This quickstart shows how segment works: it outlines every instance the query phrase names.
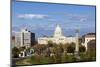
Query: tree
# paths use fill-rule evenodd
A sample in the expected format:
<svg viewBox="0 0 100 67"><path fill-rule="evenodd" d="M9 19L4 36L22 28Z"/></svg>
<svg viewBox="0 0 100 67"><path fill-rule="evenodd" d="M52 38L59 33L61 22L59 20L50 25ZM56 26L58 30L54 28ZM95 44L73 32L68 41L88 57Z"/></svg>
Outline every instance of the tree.
<svg viewBox="0 0 100 67"><path fill-rule="evenodd" d="M48 41L48 47L52 47L53 46L53 42L52 41Z"/></svg>
<svg viewBox="0 0 100 67"><path fill-rule="evenodd" d="M92 41L89 41L87 45L88 46L87 49L88 47L87 52L88 56L90 60L95 60L96 58L96 41L94 40L90 40Z"/></svg>
<svg viewBox="0 0 100 67"><path fill-rule="evenodd" d="M67 52L70 53L74 53L75 48L70 45L70 46L67 47Z"/></svg>
<svg viewBox="0 0 100 67"><path fill-rule="evenodd" d="M85 52L86 50L85 46L80 45L79 48L79 52Z"/></svg>
<svg viewBox="0 0 100 67"><path fill-rule="evenodd" d="M67 47L71 44L67 43L65 44L63 44L63 51L67 51Z"/></svg>
<svg viewBox="0 0 100 67"><path fill-rule="evenodd" d="M47 49L43 51L43 55L46 57L49 57L51 52L50 53L50 48L45 48Z"/></svg>
<svg viewBox="0 0 100 67"><path fill-rule="evenodd" d="M50 56L50 60L54 63L58 63L61 62L61 51L59 47L57 46L55 47L50 47L50 52L51 52Z"/></svg>
<svg viewBox="0 0 100 67"><path fill-rule="evenodd" d="M63 47L63 46L64 45L61 44L57 45L56 49L57 47L57 51L58 55L62 56L60 55L64 52Z"/></svg>
<svg viewBox="0 0 100 67"><path fill-rule="evenodd" d="M15 46L12 50L12 54L14 58L18 58L19 56L20 50L16 47Z"/></svg>
<svg viewBox="0 0 100 67"><path fill-rule="evenodd" d="M68 45L67 50L68 53L74 53L75 49L75 43L70 43L70 45Z"/></svg>
<svg viewBox="0 0 100 67"><path fill-rule="evenodd" d="M96 49L96 44L95 40L90 40L92 41L89 41L87 45L88 51L95 51Z"/></svg>
<svg viewBox="0 0 100 67"><path fill-rule="evenodd" d="M20 47L19 49L20 51L24 51L25 49L25 47Z"/></svg>
<svg viewBox="0 0 100 67"><path fill-rule="evenodd" d="M54 55L52 56L50 56L50 58L49 62L52 63L56 63L56 56Z"/></svg>
<svg viewBox="0 0 100 67"><path fill-rule="evenodd" d="M41 45L37 44L39 45L34 45L33 49L35 49L33 50L39 54L41 54L43 51L44 47L41 47L44 45Z"/></svg>
<svg viewBox="0 0 100 67"><path fill-rule="evenodd" d="M61 58L62 58L61 62L67 62L68 58L67 52L65 52L63 53Z"/></svg>

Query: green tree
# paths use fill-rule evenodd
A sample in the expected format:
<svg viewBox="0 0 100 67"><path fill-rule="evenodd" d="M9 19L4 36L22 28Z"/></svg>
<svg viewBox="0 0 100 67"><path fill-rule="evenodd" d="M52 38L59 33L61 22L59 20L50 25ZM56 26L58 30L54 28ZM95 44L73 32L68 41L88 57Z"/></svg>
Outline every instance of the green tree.
<svg viewBox="0 0 100 67"><path fill-rule="evenodd" d="M63 51L67 51L67 47L71 44L67 43L66 44L62 44L63 46Z"/></svg>
<svg viewBox="0 0 100 67"><path fill-rule="evenodd" d="M50 56L50 58L49 62L52 63L56 63L56 56L54 55L52 56Z"/></svg>
<svg viewBox="0 0 100 67"><path fill-rule="evenodd" d="M68 57L67 52L65 52L62 54L62 58L61 62L67 62L68 61Z"/></svg>
<svg viewBox="0 0 100 67"><path fill-rule="evenodd" d="M48 41L48 45L47 43L48 47L52 47L54 45L52 41Z"/></svg>
<svg viewBox="0 0 100 67"><path fill-rule="evenodd" d="M85 52L86 50L85 46L80 45L79 48L79 52Z"/></svg>
<svg viewBox="0 0 100 67"><path fill-rule="evenodd" d="M18 58L19 56L20 51L17 47L13 47L15 48L12 48L12 54L14 58Z"/></svg>
<svg viewBox="0 0 100 67"><path fill-rule="evenodd" d="M24 51L25 49L25 47L20 47L19 49L20 51Z"/></svg>
<svg viewBox="0 0 100 67"><path fill-rule="evenodd" d="M88 42L87 46L88 45L87 49L88 47L87 52L88 58L91 60L96 60L96 41L94 40L90 40L92 41Z"/></svg>
<svg viewBox="0 0 100 67"><path fill-rule="evenodd" d="M75 43L70 43L70 45L68 45L67 50L68 53L74 53L75 49Z"/></svg>
<svg viewBox="0 0 100 67"><path fill-rule="evenodd" d="M51 60L53 63L57 63L61 62L61 51L59 47L58 46L56 47L50 47L50 51L52 55L51 57L50 55Z"/></svg>

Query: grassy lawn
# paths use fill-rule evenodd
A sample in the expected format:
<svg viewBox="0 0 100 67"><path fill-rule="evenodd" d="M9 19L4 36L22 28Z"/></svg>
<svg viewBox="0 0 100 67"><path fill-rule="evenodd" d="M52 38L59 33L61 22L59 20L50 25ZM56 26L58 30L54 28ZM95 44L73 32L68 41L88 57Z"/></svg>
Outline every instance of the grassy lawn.
<svg viewBox="0 0 100 67"><path fill-rule="evenodd" d="M95 61L96 59L97 58L93 57L92 58L87 55L83 53L81 53L80 56L80 60L78 60L74 57L76 56L70 55L63 56L60 58L51 57L39 56L33 56L26 58L22 60L17 61L16 64L17 65L32 65L41 64L45 64L58 63L67 63L71 62L84 61Z"/></svg>

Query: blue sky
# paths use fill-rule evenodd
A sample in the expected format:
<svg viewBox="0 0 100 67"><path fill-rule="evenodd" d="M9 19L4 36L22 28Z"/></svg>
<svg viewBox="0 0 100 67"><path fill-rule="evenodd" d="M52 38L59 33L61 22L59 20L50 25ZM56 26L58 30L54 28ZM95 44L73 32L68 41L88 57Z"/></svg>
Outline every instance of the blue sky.
<svg viewBox="0 0 100 67"><path fill-rule="evenodd" d="M55 28L58 23L61 27L63 31L63 34L66 36L70 35L74 35L75 33L75 29L78 28L80 29L80 35L87 34L85 33L91 32L95 32L95 6L85 6L75 5L71 5L65 4L67 5L59 4L52 4L44 3L28 2L17 2L13 1L12 4L12 29L13 33L15 31L20 31L21 28L26 28L31 31L35 33L37 37L38 36L44 36L42 35L52 36Z"/></svg>

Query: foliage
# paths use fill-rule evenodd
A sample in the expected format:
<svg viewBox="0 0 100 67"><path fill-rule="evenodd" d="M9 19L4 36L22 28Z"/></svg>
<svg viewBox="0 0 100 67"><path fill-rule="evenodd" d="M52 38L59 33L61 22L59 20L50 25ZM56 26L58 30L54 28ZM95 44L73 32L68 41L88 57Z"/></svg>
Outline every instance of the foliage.
<svg viewBox="0 0 100 67"><path fill-rule="evenodd" d="M70 43L72 44L68 45L67 50L68 53L74 53L75 49L75 44L74 43Z"/></svg>
<svg viewBox="0 0 100 67"><path fill-rule="evenodd" d="M90 60L96 60L96 41L94 40L90 40L92 41L88 42L88 47L87 54Z"/></svg>
<svg viewBox="0 0 100 67"><path fill-rule="evenodd" d="M79 52L85 52L86 50L85 46L80 45L79 48Z"/></svg>
<svg viewBox="0 0 100 67"><path fill-rule="evenodd" d="M67 62L68 58L68 56L66 52L63 53L61 58L62 58L61 62Z"/></svg>
<svg viewBox="0 0 100 67"><path fill-rule="evenodd" d="M30 64L41 64L56 63L70 62L85 61L92 61L96 59L96 54L95 47L94 43L95 44L94 40L93 42L88 43L88 45L92 45L92 47L90 46L88 46L89 48L87 52L85 52L85 47L80 44L79 49L79 55L80 59L77 59L75 55L74 56L75 48L75 43L70 43L62 44L58 44L58 45L51 42L47 42L49 43L46 45L42 45L44 44L40 45L38 44L33 46L34 51L34 55L29 58L30 60L29 59ZM23 60L22 62L24 62Z"/></svg>
<svg viewBox="0 0 100 67"><path fill-rule="evenodd" d="M14 58L18 58L20 51L17 47L14 47L12 50L12 54Z"/></svg>
<svg viewBox="0 0 100 67"><path fill-rule="evenodd" d="M92 41L88 42L87 47L88 45L88 51L96 51L96 44L95 40L90 40Z"/></svg>
<svg viewBox="0 0 100 67"><path fill-rule="evenodd" d="M52 41L48 41L48 42L47 46L50 47L52 47L54 45Z"/></svg>

